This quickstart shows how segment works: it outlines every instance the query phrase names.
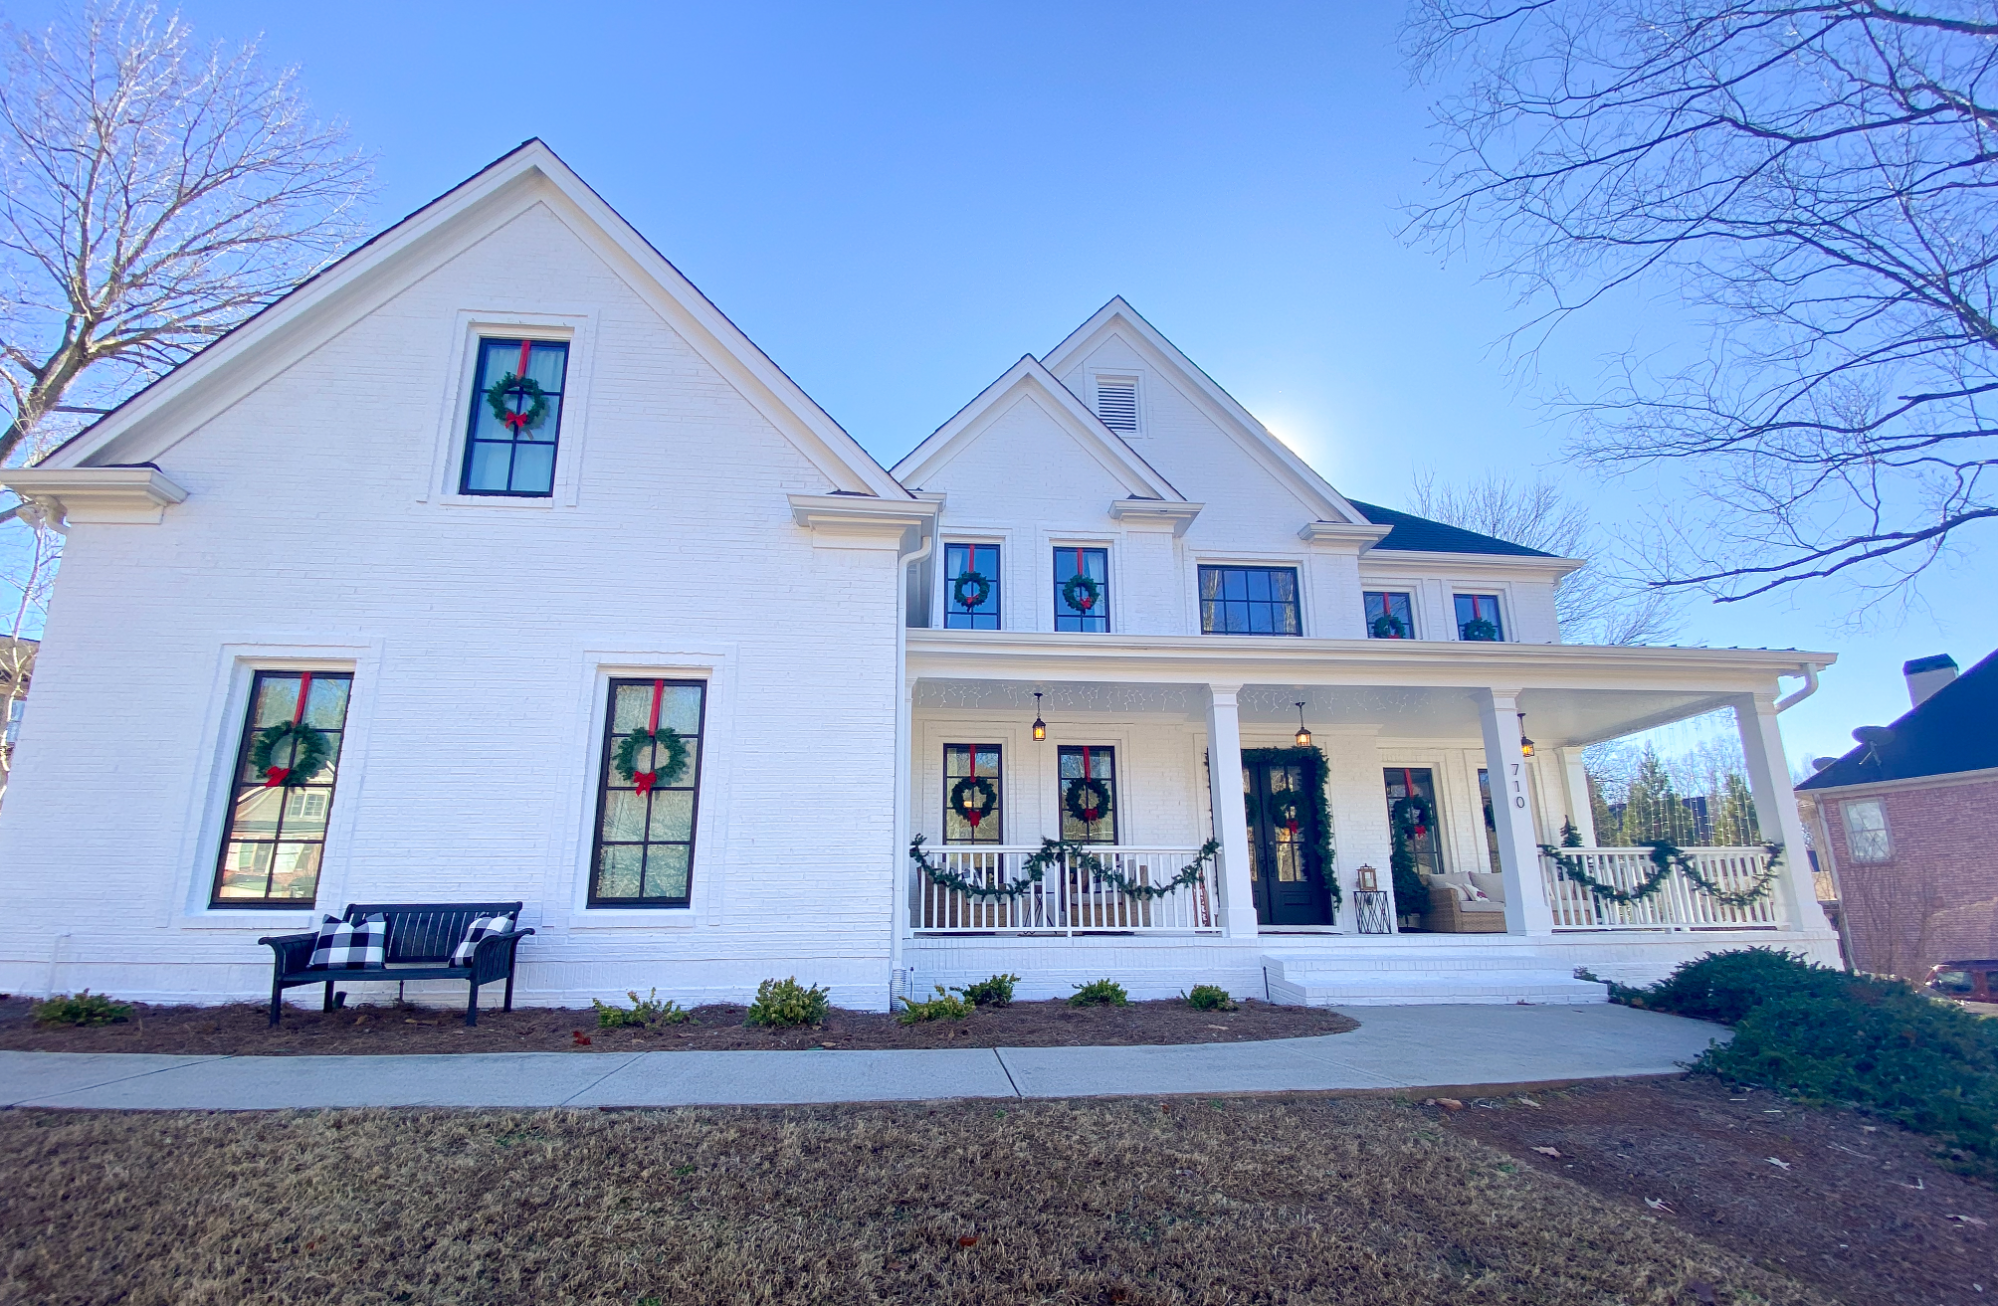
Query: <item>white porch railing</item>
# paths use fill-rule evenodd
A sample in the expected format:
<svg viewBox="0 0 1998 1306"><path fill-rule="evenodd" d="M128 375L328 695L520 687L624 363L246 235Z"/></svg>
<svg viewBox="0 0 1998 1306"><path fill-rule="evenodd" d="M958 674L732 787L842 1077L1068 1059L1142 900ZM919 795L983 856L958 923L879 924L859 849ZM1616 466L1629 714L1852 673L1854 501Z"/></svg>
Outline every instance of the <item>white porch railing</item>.
<svg viewBox="0 0 1998 1306"><path fill-rule="evenodd" d="M1781 922L1776 898L1781 886L1772 885L1768 894L1749 906L1735 907L1718 902L1674 869L1656 895L1637 903L1619 904L1597 898L1588 888L1563 877L1551 858L1541 856L1543 881L1556 930L1679 930L1776 928ZM1727 893L1751 890L1769 866L1769 854L1761 847L1706 847L1685 849L1701 875ZM1655 872L1650 848L1563 848L1562 854L1580 861L1584 870L1598 882L1628 893Z"/></svg>
<svg viewBox="0 0 1998 1306"><path fill-rule="evenodd" d="M1220 933L1222 925L1216 863L1210 858L1195 881L1159 898L1136 898L1063 861L1047 868L1040 883L1015 897L981 898L938 885L919 869L910 867L918 882L919 901L914 928L919 932L940 934L1014 932L1074 934L1084 932L1151 933ZM1022 864L1038 847L957 847L926 850L933 862L975 884L997 887L1027 880ZM1199 849L1104 846L1089 850L1108 867L1138 885L1165 884L1198 858Z"/></svg>

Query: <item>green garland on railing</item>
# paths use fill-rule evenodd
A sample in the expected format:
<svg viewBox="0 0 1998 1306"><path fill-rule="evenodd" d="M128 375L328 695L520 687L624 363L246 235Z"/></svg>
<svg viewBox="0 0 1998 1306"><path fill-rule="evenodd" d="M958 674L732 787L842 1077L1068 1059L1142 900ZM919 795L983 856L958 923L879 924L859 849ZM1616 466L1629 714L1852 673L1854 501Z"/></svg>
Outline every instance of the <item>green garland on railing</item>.
<svg viewBox="0 0 1998 1306"><path fill-rule="evenodd" d="M1596 899L1626 906L1642 902L1656 895L1675 869L1696 887L1722 905L1739 908L1751 906L1767 897L1774 886L1784 847L1778 843L1764 844L1768 862L1749 889L1726 892L1698 871L1695 857L1669 842L1660 840L1646 843L1654 869L1631 891L1604 884L1588 873L1584 861L1548 844L1539 845L1540 852L1559 867L1562 877L1587 889Z"/></svg>
<svg viewBox="0 0 1998 1306"><path fill-rule="evenodd" d="M1160 898L1196 882L1206 866L1219 854L1219 841L1210 838L1198 851L1195 860L1162 885L1140 885L1106 865L1081 843L1043 838L1041 849L1024 859L1021 868L1026 877L1009 885L990 886L978 884L931 861L923 849L926 837L920 833L913 837L909 855L930 881L941 887L979 899L1015 899L1029 892L1042 882L1048 868L1065 858L1101 882L1109 884L1130 897L1148 900Z"/></svg>

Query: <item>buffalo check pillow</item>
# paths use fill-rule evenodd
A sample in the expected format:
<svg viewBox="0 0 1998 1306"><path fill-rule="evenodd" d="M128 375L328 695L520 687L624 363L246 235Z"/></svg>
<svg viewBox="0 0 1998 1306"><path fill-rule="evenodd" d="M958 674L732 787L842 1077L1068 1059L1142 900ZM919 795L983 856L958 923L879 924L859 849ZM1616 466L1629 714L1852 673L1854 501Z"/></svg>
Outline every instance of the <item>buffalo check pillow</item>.
<svg viewBox="0 0 1998 1306"><path fill-rule="evenodd" d="M473 919L469 924L465 937L454 950L449 963L454 967L466 967L472 964L477 943L489 935L511 931L514 927L514 917L510 915L498 915Z"/></svg>
<svg viewBox="0 0 1998 1306"><path fill-rule="evenodd" d="M384 915L374 914L356 923L326 915L319 930L309 968L329 970L374 968L384 965L387 925Z"/></svg>

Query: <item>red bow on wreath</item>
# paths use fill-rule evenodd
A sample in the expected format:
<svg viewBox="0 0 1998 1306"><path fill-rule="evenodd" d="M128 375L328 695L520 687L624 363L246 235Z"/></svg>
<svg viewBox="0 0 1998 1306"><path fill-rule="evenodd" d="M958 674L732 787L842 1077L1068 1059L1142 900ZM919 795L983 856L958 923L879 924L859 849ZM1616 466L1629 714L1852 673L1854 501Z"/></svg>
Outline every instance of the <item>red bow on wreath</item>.
<svg viewBox="0 0 1998 1306"><path fill-rule="evenodd" d="M532 414L524 411L511 411L502 415L502 421L515 435L528 426L531 419Z"/></svg>
<svg viewBox="0 0 1998 1306"><path fill-rule="evenodd" d="M301 675L297 701L292 724L294 728L301 726L312 681L312 674L304 671ZM270 766L265 768L266 779L263 788L281 787L291 774L292 766ZM297 748L294 744L292 760L297 761Z"/></svg>

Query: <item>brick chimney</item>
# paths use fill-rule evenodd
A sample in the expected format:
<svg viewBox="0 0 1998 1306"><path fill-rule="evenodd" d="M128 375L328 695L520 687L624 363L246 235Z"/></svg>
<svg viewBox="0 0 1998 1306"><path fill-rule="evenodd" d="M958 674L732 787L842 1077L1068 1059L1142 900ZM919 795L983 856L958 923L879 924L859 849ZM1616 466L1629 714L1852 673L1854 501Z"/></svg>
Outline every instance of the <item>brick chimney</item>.
<svg viewBox="0 0 1998 1306"><path fill-rule="evenodd" d="M1957 677L1959 667L1947 653L1906 661L1903 670L1912 706L1918 706Z"/></svg>

